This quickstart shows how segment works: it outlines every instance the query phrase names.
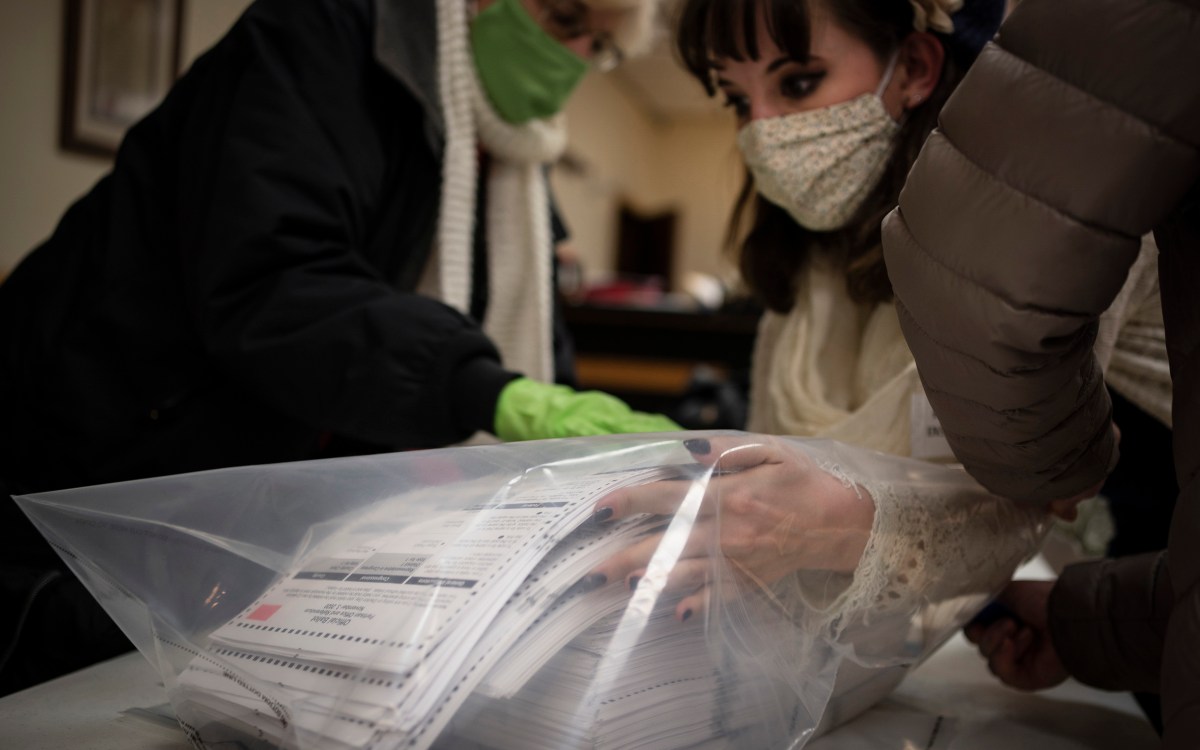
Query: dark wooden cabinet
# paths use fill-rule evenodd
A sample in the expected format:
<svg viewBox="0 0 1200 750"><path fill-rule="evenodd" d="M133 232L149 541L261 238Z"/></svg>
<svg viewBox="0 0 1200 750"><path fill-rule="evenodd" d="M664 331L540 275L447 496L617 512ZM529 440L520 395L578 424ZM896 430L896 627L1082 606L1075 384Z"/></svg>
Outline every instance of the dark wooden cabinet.
<svg viewBox="0 0 1200 750"><path fill-rule="evenodd" d="M728 404L740 395L743 404L759 315L756 311L700 312L593 305L567 305L563 311L576 348L576 369L580 387L602 390L625 399L634 408L668 414L689 428L738 427L735 408Z"/></svg>

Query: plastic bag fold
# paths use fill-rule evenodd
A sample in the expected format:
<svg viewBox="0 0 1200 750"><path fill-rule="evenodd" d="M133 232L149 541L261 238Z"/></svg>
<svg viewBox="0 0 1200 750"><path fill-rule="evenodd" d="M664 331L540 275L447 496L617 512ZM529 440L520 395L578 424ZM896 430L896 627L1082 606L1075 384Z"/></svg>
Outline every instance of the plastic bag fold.
<svg viewBox="0 0 1200 750"><path fill-rule="evenodd" d="M18 503L161 675L181 724L196 747L379 748L794 748L875 703L969 619L1039 546L1046 527L1043 515L987 493L958 468L892 457L827 441L715 432L604 437L448 449L223 470L19 497ZM611 580L597 578L615 559L636 561ZM596 514L620 499L619 512Z"/></svg>

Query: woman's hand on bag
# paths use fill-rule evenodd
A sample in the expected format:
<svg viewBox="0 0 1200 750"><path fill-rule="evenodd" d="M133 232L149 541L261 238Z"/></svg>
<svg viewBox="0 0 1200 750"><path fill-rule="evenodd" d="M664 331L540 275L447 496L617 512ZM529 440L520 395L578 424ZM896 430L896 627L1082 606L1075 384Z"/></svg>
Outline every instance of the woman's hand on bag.
<svg viewBox="0 0 1200 750"><path fill-rule="evenodd" d="M809 458L772 439L738 437L689 440L685 444L699 463L713 468L694 524L678 532L670 530L645 539L615 555L593 571L594 580L626 580L633 589L647 576L651 558L669 533L687 533L680 555L666 576L665 590L692 590L678 604L675 615L683 620L706 608L714 590L711 577L716 570L729 569L743 579L764 587L797 570L812 569L849 572L855 569L871 532L875 505L865 491L817 468ZM674 516L695 480L672 480L625 488L605 496L596 505L597 520L616 520L642 514ZM719 551L730 566L715 566L709 555Z"/></svg>

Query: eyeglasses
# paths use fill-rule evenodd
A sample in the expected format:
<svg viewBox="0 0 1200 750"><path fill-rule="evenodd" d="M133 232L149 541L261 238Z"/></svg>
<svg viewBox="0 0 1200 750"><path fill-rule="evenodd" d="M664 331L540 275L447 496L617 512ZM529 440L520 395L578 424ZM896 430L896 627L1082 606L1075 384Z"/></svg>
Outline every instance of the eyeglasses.
<svg viewBox="0 0 1200 750"><path fill-rule="evenodd" d="M617 67L626 57L608 31L593 31L589 24L589 8L585 0L538 0L547 32L560 41L572 41L588 35L591 39L590 58L592 67L601 72L607 72Z"/></svg>

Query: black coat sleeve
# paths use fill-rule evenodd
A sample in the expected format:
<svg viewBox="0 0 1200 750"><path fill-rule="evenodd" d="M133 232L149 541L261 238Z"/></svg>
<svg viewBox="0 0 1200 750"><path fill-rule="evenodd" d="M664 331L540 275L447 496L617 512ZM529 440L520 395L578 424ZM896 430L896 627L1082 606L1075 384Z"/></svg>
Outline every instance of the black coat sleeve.
<svg viewBox="0 0 1200 750"><path fill-rule="evenodd" d="M419 106L373 62L370 3L309 0L259 0L215 49L199 61L185 82L191 104L181 138L179 231L184 295L205 350L223 374L291 418L358 439L398 447L443 445L492 426L479 399L492 402L512 375L501 369L495 348L474 322L438 301L394 289L382 271L400 254L425 253L425 248L399 246L367 252L380 226L396 223L389 192L419 177L435 187L440 178L407 173L430 165L410 157L426 146L420 137ZM431 223L438 202L425 202L423 215L401 216L399 222ZM469 389L473 407L463 409L460 389Z"/></svg>

